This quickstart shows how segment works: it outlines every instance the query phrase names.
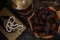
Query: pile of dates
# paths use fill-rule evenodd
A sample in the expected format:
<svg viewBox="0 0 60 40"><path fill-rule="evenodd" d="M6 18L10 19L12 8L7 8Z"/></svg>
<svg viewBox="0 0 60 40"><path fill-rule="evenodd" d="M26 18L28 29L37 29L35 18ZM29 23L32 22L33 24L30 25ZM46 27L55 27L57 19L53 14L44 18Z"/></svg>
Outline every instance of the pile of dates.
<svg viewBox="0 0 60 40"><path fill-rule="evenodd" d="M31 28L34 30L32 31L36 33L40 36L51 35L55 35L57 32L59 24L59 20L57 16L55 11L48 8L41 8L43 9L38 9L34 11L34 15L30 17L30 20Z"/></svg>

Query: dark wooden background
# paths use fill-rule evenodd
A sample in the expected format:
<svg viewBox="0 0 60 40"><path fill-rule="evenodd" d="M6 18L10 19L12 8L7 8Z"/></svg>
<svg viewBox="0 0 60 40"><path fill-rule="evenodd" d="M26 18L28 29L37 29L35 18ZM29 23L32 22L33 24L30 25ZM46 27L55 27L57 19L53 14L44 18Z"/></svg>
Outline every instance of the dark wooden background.
<svg viewBox="0 0 60 40"><path fill-rule="evenodd" d="M31 30L29 26L23 33L22 35L19 36L16 40L60 40L60 34L55 35L54 38L51 38L51 39L42 39L42 38L41 39L38 39L34 37L33 32ZM51 4L45 4L45 5L41 5L42 2L44 1L46 1L46 2L57 2L58 4L60 4L59 2L60 2L60 0L57 0L57 1L56 0L33 0L33 8L34 10L39 9L40 7L43 6L43 7L45 6L48 5L48 6L51 6ZM0 40L7 40L6 37L4 37L4 35L2 35L2 33L0 32ZM57 10L60 10L60 5L57 6L57 5L53 7ZM2 5L3 4L3 1L2 4L1 4L1 1L0 1L0 5L2 5L2 6L0 6L0 7L2 9L4 5Z"/></svg>

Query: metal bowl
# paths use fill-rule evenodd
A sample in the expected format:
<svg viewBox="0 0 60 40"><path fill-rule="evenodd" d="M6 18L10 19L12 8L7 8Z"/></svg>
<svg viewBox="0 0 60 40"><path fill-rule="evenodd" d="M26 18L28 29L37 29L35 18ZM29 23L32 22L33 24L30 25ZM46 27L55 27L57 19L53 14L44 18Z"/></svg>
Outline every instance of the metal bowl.
<svg viewBox="0 0 60 40"><path fill-rule="evenodd" d="M23 10L27 8L31 5L33 0L9 0L9 5L14 9L19 10Z"/></svg>

